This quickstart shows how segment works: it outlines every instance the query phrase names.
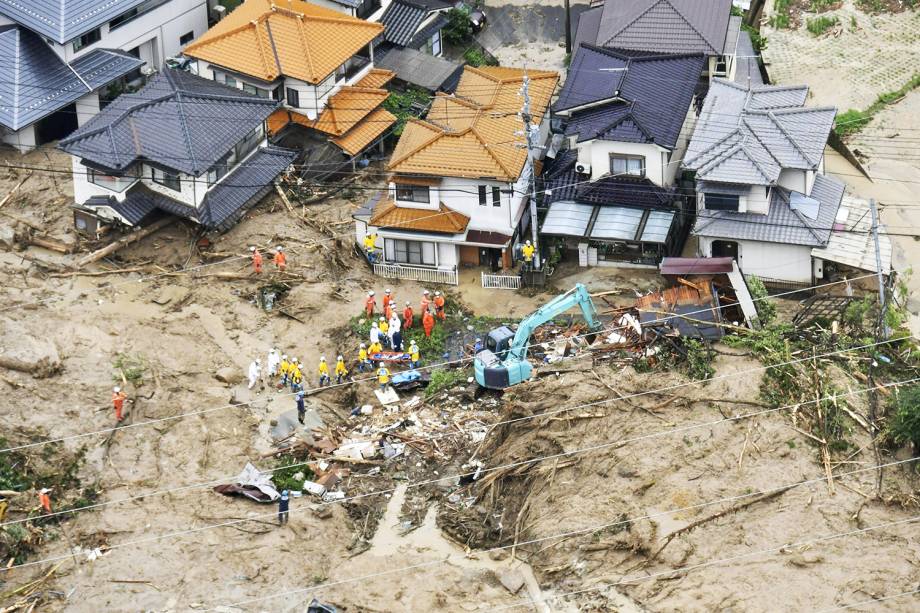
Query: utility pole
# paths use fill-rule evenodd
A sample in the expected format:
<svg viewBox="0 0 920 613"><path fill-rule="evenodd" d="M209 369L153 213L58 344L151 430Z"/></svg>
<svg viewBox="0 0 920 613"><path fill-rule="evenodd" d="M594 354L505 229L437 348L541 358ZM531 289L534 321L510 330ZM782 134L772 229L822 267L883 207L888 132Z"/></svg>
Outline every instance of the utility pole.
<svg viewBox="0 0 920 613"><path fill-rule="evenodd" d="M567 54L571 55L572 51L571 23L570 0L565 0L564 6L565 8L565 46Z"/></svg>
<svg viewBox="0 0 920 613"><path fill-rule="evenodd" d="M885 319L885 315L887 304L884 279L882 267L881 251L878 232L879 220L875 199L870 199L869 204L871 215L873 239L874 239L878 286L879 295L880 311L878 323L878 334L886 339L890 336Z"/></svg>
<svg viewBox="0 0 920 613"><path fill-rule="evenodd" d="M529 93L529 85L530 81L525 67L524 71L523 82L520 93L523 98L523 104L521 112L524 128L524 135L526 140L527 158L527 167L530 173L531 187L529 202L531 220L532 242L535 252L533 263L534 269L539 271L541 267L541 255L538 243L538 226L536 196L537 196L535 165L533 156L533 152L536 146L533 140L533 132L531 124L532 117L531 112L531 101Z"/></svg>

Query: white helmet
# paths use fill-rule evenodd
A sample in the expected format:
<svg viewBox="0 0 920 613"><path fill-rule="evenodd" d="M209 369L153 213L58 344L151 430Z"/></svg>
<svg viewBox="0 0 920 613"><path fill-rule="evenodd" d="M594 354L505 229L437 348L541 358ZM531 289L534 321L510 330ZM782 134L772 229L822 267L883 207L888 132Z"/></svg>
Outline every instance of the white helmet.
<svg viewBox="0 0 920 613"><path fill-rule="evenodd" d="M258 358L255 360L256 364L261 364L261 360Z"/></svg>
<svg viewBox="0 0 920 613"><path fill-rule="evenodd" d="M295 357L293 358L292 358L291 362L296 363L298 363L298 359Z"/></svg>
<svg viewBox="0 0 920 613"><path fill-rule="evenodd" d="M255 252L256 251L256 247L254 246L250 246L250 250L251 252Z"/></svg>
<svg viewBox="0 0 920 613"><path fill-rule="evenodd" d="M340 354L337 358L338 361L343 361L343 356L341 355Z"/></svg>
<svg viewBox="0 0 920 613"><path fill-rule="evenodd" d="M325 357L321 357L320 360L320 362L324 362L326 361Z"/></svg>
<svg viewBox="0 0 920 613"><path fill-rule="evenodd" d="M405 303L407 307L410 306L410 301L406 301L406 303Z"/></svg>
<svg viewBox="0 0 920 613"><path fill-rule="evenodd" d="M414 339L410 341L410 345L416 345L416 341Z"/></svg>
<svg viewBox="0 0 920 613"><path fill-rule="evenodd" d="M372 324L372 328L377 328L378 326L378 325L377 321L373 321Z"/></svg>
<svg viewBox="0 0 920 613"><path fill-rule="evenodd" d="M391 293L391 289L389 288L388 287L385 291L386 294L390 294Z"/></svg>
<svg viewBox="0 0 920 613"><path fill-rule="evenodd" d="M381 322L385 322L386 321L385 317L381 316L380 319Z"/></svg>
<svg viewBox="0 0 920 613"><path fill-rule="evenodd" d="M287 354L283 354L282 357L283 360L285 360L289 357L288 356Z"/></svg>
<svg viewBox="0 0 920 613"><path fill-rule="evenodd" d="M428 290L424 290L423 293L424 295L428 295L429 293L429 291Z"/></svg>
<svg viewBox="0 0 920 613"><path fill-rule="evenodd" d="M120 392L120 388L119 386L115 386L113 389L113 392L117 393Z"/></svg>
<svg viewBox="0 0 920 613"><path fill-rule="evenodd" d="M283 251L282 245L281 247L280 245L276 247L276 251L280 252Z"/></svg>
<svg viewBox="0 0 920 613"><path fill-rule="evenodd" d="M368 292L368 296L374 296L375 294L375 292L373 290Z"/></svg>
<svg viewBox="0 0 920 613"><path fill-rule="evenodd" d="M531 245L531 241L530 240L526 240L525 243L527 245Z"/></svg>
<svg viewBox="0 0 920 613"><path fill-rule="evenodd" d="M441 294L441 292L440 291L436 291L435 294L435 296L440 296Z"/></svg>
<svg viewBox="0 0 920 613"><path fill-rule="evenodd" d="M360 346L361 349L366 348L366 347L365 343L361 343Z"/></svg>

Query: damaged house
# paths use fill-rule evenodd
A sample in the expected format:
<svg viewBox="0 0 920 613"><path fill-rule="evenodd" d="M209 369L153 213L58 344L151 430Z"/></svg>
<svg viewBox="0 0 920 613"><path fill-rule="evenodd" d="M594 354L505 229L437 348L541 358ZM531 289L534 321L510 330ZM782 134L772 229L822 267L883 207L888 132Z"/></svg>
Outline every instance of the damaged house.
<svg viewBox="0 0 920 613"><path fill-rule="evenodd" d="M578 250L581 265L657 266L662 257L677 254L682 249L691 215L684 197L673 187L695 119L695 90L705 59L701 54L665 55L610 49L583 44L577 48L566 82L553 108L554 124L564 148L544 171L544 203L549 209L541 227L541 234L566 252Z"/></svg>
<svg viewBox="0 0 920 613"><path fill-rule="evenodd" d="M381 106L389 94L383 86L393 78L394 73L374 68L373 43L384 31L383 25L361 20L338 11L297 0L276 3L271 0L247 0L187 48L184 54L197 60L197 73L204 77L280 103L280 107L269 120L269 131L277 136L289 124L306 130L306 145L332 143L334 150L353 158L378 141L397 119Z"/></svg>
<svg viewBox="0 0 920 613"><path fill-rule="evenodd" d="M279 107L277 101L260 97L178 70L166 69L135 94L123 94L73 134L60 142L59 147L72 156L76 229L93 233L100 223L130 227L144 224L155 215L169 213L193 221L207 230L226 230L271 189L275 179L297 157L294 151L266 145L266 120Z"/></svg>
<svg viewBox="0 0 920 613"><path fill-rule="evenodd" d="M811 283L824 275L821 259L812 256L813 249L827 246L836 222L844 191L843 182L824 175L824 149L837 111L833 107L805 108L808 88L804 86L773 86L747 87L723 80L714 80L684 159L685 168L695 172L697 199L697 218L692 232L698 239L700 255L707 257L733 257L746 274L783 282Z"/></svg>
<svg viewBox="0 0 920 613"><path fill-rule="evenodd" d="M358 244L368 233L376 235L381 259L375 269L378 274L456 283L458 265L483 265L494 269L513 266L512 246L523 242L531 215L527 215L532 174L519 115L523 102L520 92L526 72L518 68L494 67L474 68L466 66L454 95L437 94L425 120L410 118L391 157L389 189L375 196L355 217ZM540 126L535 145L544 143L549 131L548 107L559 77L555 72L528 71L533 124Z"/></svg>
<svg viewBox="0 0 920 613"><path fill-rule="evenodd" d="M68 135L100 111L126 87L142 83L142 67L155 71L168 56L178 54L184 46L207 29L207 0L41 0L0 0L0 53L5 60L0 71L0 129L3 141L23 153Z"/></svg>

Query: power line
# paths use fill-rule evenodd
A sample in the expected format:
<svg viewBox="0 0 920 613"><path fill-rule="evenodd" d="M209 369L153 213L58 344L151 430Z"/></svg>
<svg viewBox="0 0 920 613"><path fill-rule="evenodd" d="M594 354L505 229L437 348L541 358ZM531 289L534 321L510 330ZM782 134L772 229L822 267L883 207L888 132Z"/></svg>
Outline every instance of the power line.
<svg viewBox="0 0 920 613"><path fill-rule="evenodd" d="M854 608L864 606L869 606L880 603L910 595L920 594L920 589L914 589L916 590L907 591L880 597L874 597L870 599L845 605L825 609L815 612L818 613L830 613Z"/></svg>
<svg viewBox="0 0 920 613"><path fill-rule="evenodd" d="M256 402L252 401L247 403L229 404L202 410L179 414L142 422L120 425L94 431L9 447L0 450L0 454L38 447L43 445L68 441L102 434L106 434L119 430L131 429L168 421L172 421L186 417L200 415L222 410L247 406ZM364 381L374 380L373 375L363 379L355 379L349 382L304 390L305 395L326 389L358 384ZM476 358L462 358L457 360L448 361L420 368L423 369L473 361ZM841 352L871 347L896 342L901 339L888 339L869 345L851 348ZM630 326L615 326L598 332L579 335L580 336L626 329ZM676 388L699 383L726 378L722 376L679 385ZM707 308L691 313L683 314L687 316L704 312L708 312L712 309ZM809 288L791 290L785 294L797 293ZM715 307L720 310L734 305L725 304ZM811 360L813 357L796 360L789 363L797 363L804 360ZM842 283L834 282L814 287L822 287ZM747 372L756 372L765 368L758 367ZM777 296L765 296L754 300L779 297ZM861 278L875 277L874 273ZM295 396L296 392L281 396ZM527 348L540 343L530 343ZM663 322L671 316L658 321ZM834 355L839 352L834 352L827 355Z"/></svg>

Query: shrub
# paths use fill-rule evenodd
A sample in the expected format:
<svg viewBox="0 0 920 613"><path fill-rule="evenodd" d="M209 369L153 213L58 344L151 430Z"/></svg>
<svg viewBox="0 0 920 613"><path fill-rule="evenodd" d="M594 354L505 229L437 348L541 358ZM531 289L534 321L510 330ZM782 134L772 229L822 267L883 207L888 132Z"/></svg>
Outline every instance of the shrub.
<svg viewBox="0 0 920 613"><path fill-rule="evenodd" d="M463 56L466 63L474 67L498 65L498 62L491 56L479 48L471 47L465 51Z"/></svg>
<svg viewBox="0 0 920 613"><path fill-rule="evenodd" d="M469 369L458 368L456 369L438 369L431 372L431 380L425 391L425 396L430 397L440 392L454 387L458 385L465 384L469 376Z"/></svg>
<svg viewBox="0 0 920 613"><path fill-rule="evenodd" d="M757 276L752 276L747 279L747 283L758 313L758 320L761 326L766 327L775 319L776 313L776 305L770 301L768 292L762 281Z"/></svg>
<svg viewBox="0 0 920 613"><path fill-rule="evenodd" d="M429 96L427 92L418 88L410 88L403 92L391 92L383 104L383 107L397 117L397 122L393 130L393 134L397 136L401 135L405 125L409 118L415 116L414 108L418 106L427 106Z"/></svg>
<svg viewBox="0 0 920 613"><path fill-rule="evenodd" d="M447 16L448 23L442 30L445 39L449 44L456 45L461 45L471 39L473 34L472 25L470 21L470 10L465 7L460 8L453 8L448 11Z"/></svg>
<svg viewBox="0 0 920 613"><path fill-rule="evenodd" d="M806 23L806 28L813 36L820 36L832 28L839 24L839 18L835 16L831 17L825 16L821 16L814 19L808 19Z"/></svg>
<svg viewBox="0 0 920 613"><path fill-rule="evenodd" d="M898 444L912 443L915 456L920 450L920 385L913 385L901 389L895 394L889 404L892 415L888 430L889 439Z"/></svg>

